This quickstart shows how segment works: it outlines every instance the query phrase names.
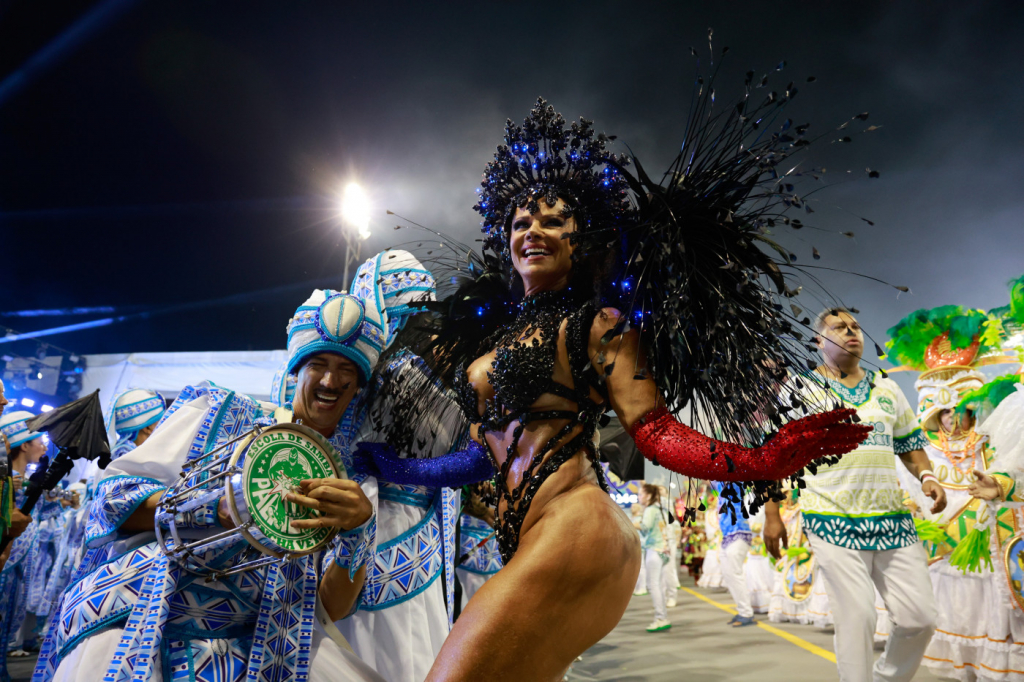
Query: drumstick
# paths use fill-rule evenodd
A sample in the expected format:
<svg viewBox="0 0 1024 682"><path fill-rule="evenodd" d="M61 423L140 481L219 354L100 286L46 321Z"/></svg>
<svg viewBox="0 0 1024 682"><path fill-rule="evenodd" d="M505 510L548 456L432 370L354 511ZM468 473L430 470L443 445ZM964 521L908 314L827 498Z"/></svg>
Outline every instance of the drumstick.
<svg viewBox="0 0 1024 682"><path fill-rule="evenodd" d="M459 560L459 564L463 563L467 559L473 554L479 550L486 542L495 536L496 532L492 532L487 536L480 541L468 552L462 555Z"/></svg>

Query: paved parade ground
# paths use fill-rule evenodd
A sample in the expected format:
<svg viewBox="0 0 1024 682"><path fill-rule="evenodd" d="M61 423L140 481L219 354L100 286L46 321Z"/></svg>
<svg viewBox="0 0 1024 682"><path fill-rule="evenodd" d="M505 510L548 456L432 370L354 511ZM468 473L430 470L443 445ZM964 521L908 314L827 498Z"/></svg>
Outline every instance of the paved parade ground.
<svg viewBox="0 0 1024 682"><path fill-rule="evenodd" d="M668 632L648 633L644 629L652 619L653 607L649 596L634 596L624 616L613 632L591 649L574 665L569 677L571 681L672 682L687 680L703 682L733 681L743 682L825 682L839 679L834 662L832 632L805 625L768 622L767 616L757 615L758 625L732 629L727 623L734 613L728 592L697 589L689 578L681 577L684 587L678 594L678 605L668 610L673 626ZM922 667L913 680L927 682L941 679Z"/></svg>
<svg viewBox="0 0 1024 682"><path fill-rule="evenodd" d="M734 612L727 592L696 588L688 578L683 578L684 589L678 592L678 605L668 611L674 626L667 632L647 633L644 629L652 618L653 609L650 596L634 596L627 611L614 631L585 654L574 666L569 677L570 681L671 682L690 680L701 682L825 682L837 679L831 633L805 625L768 623L766 616L757 616L760 625L733 629L726 624ZM12 682L29 682L34 659L9 659ZM940 679L922 667L913 680L927 682Z"/></svg>

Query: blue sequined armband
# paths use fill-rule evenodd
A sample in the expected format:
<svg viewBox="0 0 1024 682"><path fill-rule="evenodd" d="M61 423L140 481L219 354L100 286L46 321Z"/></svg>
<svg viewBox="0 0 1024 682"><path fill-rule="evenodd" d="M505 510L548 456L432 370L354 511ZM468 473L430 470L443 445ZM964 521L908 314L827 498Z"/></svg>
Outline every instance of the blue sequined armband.
<svg viewBox="0 0 1024 682"><path fill-rule="evenodd" d="M495 470L486 448L474 440L465 450L453 452L435 458L401 458L384 443L359 443L356 460L373 459L374 471L367 471L391 483L437 487L458 488L462 486L490 479L494 476Z"/></svg>

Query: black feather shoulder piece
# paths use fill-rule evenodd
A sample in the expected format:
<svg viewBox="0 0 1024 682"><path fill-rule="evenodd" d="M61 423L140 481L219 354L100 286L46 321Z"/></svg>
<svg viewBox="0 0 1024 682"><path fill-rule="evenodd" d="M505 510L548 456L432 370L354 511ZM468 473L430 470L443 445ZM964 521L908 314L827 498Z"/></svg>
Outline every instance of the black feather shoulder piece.
<svg viewBox="0 0 1024 682"><path fill-rule="evenodd" d="M515 318L518 309L502 265L496 255L486 252L481 256L467 250L469 263L447 279L454 283L456 289L440 300L428 303L426 307L433 315L423 323L429 339L420 354L430 362L438 379L446 386L451 386L457 369L468 364L486 352L485 341Z"/></svg>
<svg viewBox="0 0 1024 682"><path fill-rule="evenodd" d="M799 308L782 304L801 288L788 279L802 270L791 253L770 237L774 226L802 227L801 221L785 214L794 209L809 212L793 183L819 175L812 169L802 170L792 158L810 145L806 125L796 125L782 113L797 92L793 82L779 92L767 90L767 76L756 86L749 72L741 102L717 111L713 84L697 77L695 96L680 152L656 183L634 154L631 169L607 159L632 190L635 214L630 226L621 231L622 274L609 293L626 314L619 326L638 329L645 342L653 374L673 413L688 409L690 420L704 431L738 443L758 443L786 420L785 413L801 407L777 388L786 380L788 367L801 372L817 364L804 338L809 320L799 320Z"/></svg>

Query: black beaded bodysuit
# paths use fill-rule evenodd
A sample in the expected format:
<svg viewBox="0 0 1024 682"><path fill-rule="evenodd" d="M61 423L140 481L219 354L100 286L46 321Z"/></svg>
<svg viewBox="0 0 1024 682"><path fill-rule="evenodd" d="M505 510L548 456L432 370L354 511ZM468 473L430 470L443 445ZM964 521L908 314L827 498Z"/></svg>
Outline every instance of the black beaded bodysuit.
<svg viewBox="0 0 1024 682"><path fill-rule="evenodd" d="M545 480L581 449L586 451L603 489L608 490L592 441L605 406L590 399L590 388L594 387L607 400L605 390L591 366L588 356L589 333L597 310L592 302L578 302L567 290L541 293L524 299L515 322L488 339L488 348L497 348L488 379L494 390L494 397L486 402L484 414L478 413L478 395L468 380L465 365L456 371L455 384L460 404L472 422L480 422L480 439L489 431L504 431L516 421L506 460L499 466L496 481L497 494L505 504L504 512L496 515L496 536L503 560L508 563L518 547L520 531L534 496ZM518 444L526 425L537 421L558 419L568 421L531 460L519 485L512 489L508 487L509 472L513 461L518 457ZM559 328L566 321L566 342L573 387L554 381L553 374L558 350ZM552 394L574 402L578 410L532 410L533 406L543 394ZM579 425L583 426L580 432L555 449Z"/></svg>

